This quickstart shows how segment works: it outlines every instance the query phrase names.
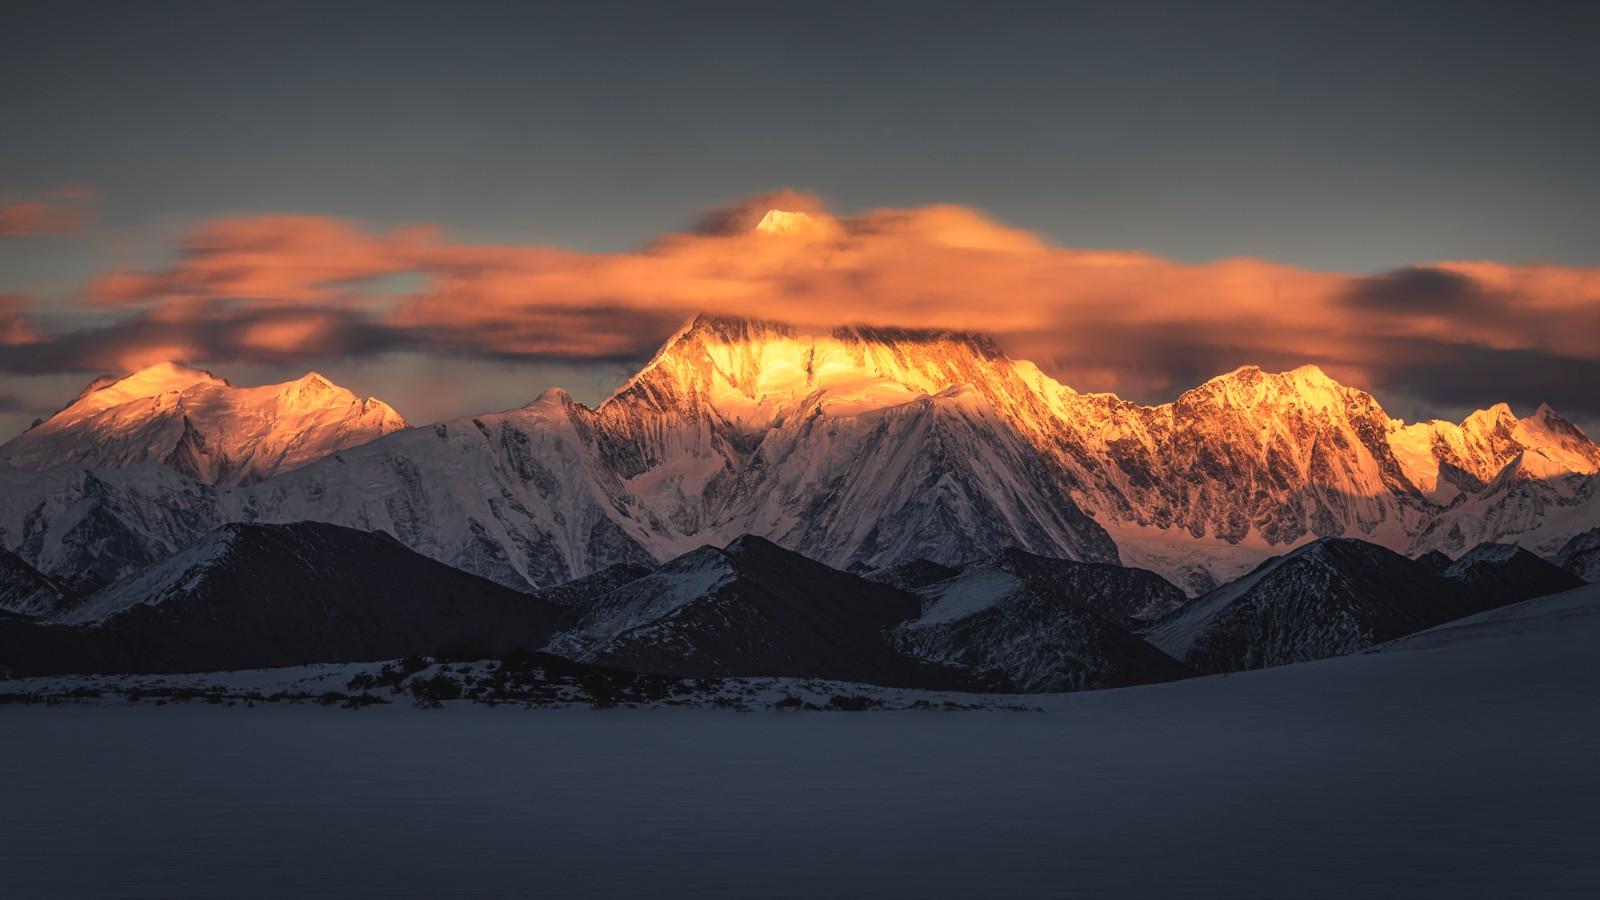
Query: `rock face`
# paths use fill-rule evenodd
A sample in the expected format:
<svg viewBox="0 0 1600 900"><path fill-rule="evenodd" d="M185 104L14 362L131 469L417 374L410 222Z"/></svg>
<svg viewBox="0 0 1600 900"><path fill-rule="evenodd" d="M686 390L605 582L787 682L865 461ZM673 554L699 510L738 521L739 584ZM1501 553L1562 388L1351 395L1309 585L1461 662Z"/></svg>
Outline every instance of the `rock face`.
<svg viewBox="0 0 1600 900"><path fill-rule="evenodd" d="M904 590L913 590L952 578L960 573L960 569L942 565L925 559L917 558L890 567L865 572L863 577Z"/></svg>
<svg viewBox="0 0 1600 900"><path fill-rule="evenodd" d="M1182 590L1153 572L1136 568L1042 557L1011 548L987 562L988 567L1010 573L1019 578L1039 583L1050 592L1066 598L1126 627L1138 627L1170 614L1184 605L1188 599Z"/></svg>
<svg viewBox="0 0 1600 900"><path fill-rule="evenodd" d="M809 335L775 322L703 317L690 323L632 378L594 410L553 389L524 408L404 430L344 450L321 438L287 450L245 452L197 424L200 398L234 396L208 376L181 390L105 385L8 447L16 459L40 461L47 443L64 441L58 458L82 461L39 473L0 468L0 543L58 581L113 579L185 546L223 522L322 521L389 533L420 553L519 589L549 587L615 564L652 567L694 549L754 533L835 568L874 572L921 558L947 567L1017 548L1040 556L1146 567L1197 595L1244 574L1262 560L1320 536L1357 537L1413 556L1435 548L1454 557L1483 541L1513 540L1544 556L1600 522L1600 447L1545 407L1521 420L1500 404L1454 423L1391 420L1369 393L1339 385L1313 366L1275 374L1248 366L1215 378L1164 405L1142 406L1109 395L1079 394L975 334L850 328ZM66 426L97 403L119 418L137 411L163 439L126 442ZM185 426L203 436L206 454L173 457ZM357 442L388 427L382 414L372 429L332 432ZM356 409L353 397L314 410Z"/></svg>
<svg viewBox="0 0 1600 900"><path fill-rule="evenodd" d="M744 536L724 548L702 547L671 561L653 573L584 603L576 626L550 643L549 650L584 661L628 670L697 677L742 676L788 676L835 679L890 685L938 688L993 686L993 682L926 664L896 653L886 637L890 628L918 614L917 598L890 587L838 571L759 538Z"/></svg>
<svg viewBox="0 0 1600 900"><path fill-rule="evenodd" d="M1574 536L1552 557L1552 561L1566 571L1590 583L1600 582L1600 527Z"/></svg>
<svg viewBox="0 0 1600 900"><path fill-rule="evenodd" d="M205 484L247 485L407 427L399 415L379 399L361 399L313 372L289 383L249 388L235 387L207 372L162 362L119 379L98 379L63 410L0 447L0 458L20 468L42 470L73 462L91 468L120 469L155 460Z"/></svg>
<svg viewBox="0 0 1600 900"><path fill-rule="evenodd" d="M1486 543L1475 547L1444 570L1444 575L1469 587L1483 597L1483 609L1570 590L1585 583L1582 578L1513 544Z"/></svg>
<svg viewBox="0 0 1600 900"><path fill-rule="evenodd" d="M1430 550L1417 557L1415 561L1430 572L1441 575L1453 565L1453 560L1446 554L1438 550Z"/></svg>
<svg viewBox="0 0 1600 900"><path fill-rule="evenodd" d="M1465 586L1385 548L1359 540L1323 538L1263 564L1250 574L1195 600L1146 632L1151 643L1200 672L1211 673L1254 669L1325 658L1355 652L1486 608L1486 602Z"/></svg>
<svg viewBox="0 0 1600 900"><path fill-rule="evenodd" d="M55 613L66 598L66 591L53 580L41 574L24 560L9 551L0 550L0 612L32 617L43 617Z"/></svg>
<svg viewBox="0 0 1600 900"><path fill-rule="evenodd" d="M539 591L537 597L559 606L581 609L589 605L597 598L650 575L653 570L643 566L619 563L562 584Z"/></svg>
<svg viewBox="0 0 1600 900"><path fill-rule="evenodd" d="M1188 676L1188 670L1123 627L1132 610L1166 609L1183 602L1183 592L1151 573L1117 567L1044 559L1013 551L986 563L969 566L951 578L921 588L922 614L896 629L896 644L908 655L978 671L997 671L1023 691L1073 691L1166 681Z"/></svg>
<svg viewBox="0 0 1600 900"><path fill-rule="evenodd" d="M226 525L182 552L64 607L45 623L8 623L0 631L0 661L15 672L110 671L130 672L205 671L389 658L454 650L485 655L541 646L570 616L568 610L423 558L387 536L317 523L289 525Z"/></svg>
<svg viewBox="0 0 1600 900"><path fill-rule="evenodd" d="M179 474L161 463L150 461L130 468L93 470L71 463L41 473L0 465L0 535L9 549L74 593L86 593L165 558L196 542L225 521L217 489Z"/></svg>

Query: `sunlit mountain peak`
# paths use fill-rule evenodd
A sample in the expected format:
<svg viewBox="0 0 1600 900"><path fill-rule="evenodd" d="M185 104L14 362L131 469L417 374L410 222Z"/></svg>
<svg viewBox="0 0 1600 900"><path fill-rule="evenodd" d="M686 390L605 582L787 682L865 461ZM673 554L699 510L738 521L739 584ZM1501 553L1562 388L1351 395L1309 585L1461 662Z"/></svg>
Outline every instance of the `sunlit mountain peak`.
<svg viewBox="0 0 1600 900"><path fill-rule="evenodd" d="M767 211L756 227L757 232L780 234L792 234L801 233L812 226L812 217L806 213L776 209L772 209Z"/></svg>

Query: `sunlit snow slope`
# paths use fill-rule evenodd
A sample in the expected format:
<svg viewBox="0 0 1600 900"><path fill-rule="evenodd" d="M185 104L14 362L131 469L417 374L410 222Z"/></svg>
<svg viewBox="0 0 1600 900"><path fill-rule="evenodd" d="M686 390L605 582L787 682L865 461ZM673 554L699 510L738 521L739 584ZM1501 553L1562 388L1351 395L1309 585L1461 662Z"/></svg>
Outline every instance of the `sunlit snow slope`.
<svg viewBox="0 0 1600 900"><path fill-rule="evenodd" d="M406 427L403 419L380 399L362 399L312 372L293 382L248 388L236 387L210 373L168 362L150 366L117 380L96 380L68 407L0 447L0 457L17 467L43 470L71 462L97 468L123 468L155 459L204 483L235 485L258 481Z"/></svg>

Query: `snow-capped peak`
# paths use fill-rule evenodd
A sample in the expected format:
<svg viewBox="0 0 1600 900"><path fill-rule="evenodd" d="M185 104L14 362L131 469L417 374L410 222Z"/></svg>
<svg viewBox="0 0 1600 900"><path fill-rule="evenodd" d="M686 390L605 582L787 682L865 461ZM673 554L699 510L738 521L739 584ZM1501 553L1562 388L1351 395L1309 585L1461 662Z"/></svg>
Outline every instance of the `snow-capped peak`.
<svg viewBox="0 0 1600 900"><path fill-rule="evenodd" d="M1287 406L1316 410L1336 410L1346 408L1353 398L1366 397L1365 392L1344 386L1330 377L1319 366L1307 364L1285 372L1269 373L1254 365L1247 365L1211 379L1185 395L1224 407L1248 409Z"/></svg>
<svg viewBox="0 0 1600 900"><path fill-rule="evenodd" d="M96 379L78 397L75 401L54 418L65 416L75 419L134 400L152 397L175 391L181 391L197 384L225 386L227 382L207 371L189 367L174 361L163 361L143 368L118 379Z"/></svg>
<svg viewBox="0 0 1600 900"><path fill-rule="evenodd" d="M210 373L165 361L86 391L66 409L0 447L0 456L17 467L41 470L72 462L100 468L123 468L154 459L207 483L238 484L260 480L407 426L394 410L376 398L361 398L314 372L287 383L254 387L236 387Z"/></svg>
<svg viewBox="0 0 1600 900"><path fill-rule="evenodd" d="M1577 427L1559 416L1546 404L1541 404L1532 416L1517 420L1512 430L1512 438L1525 449L1523 469L1538 477L1549 477L1572 473L1589 474L1600 470L1600 448Z"/></svg>
<svg viewBox="0 0 1600 900"><path fill-rule="evenodd" d="M280 395L291 402L297 403L318 402L330 395L351 395L349 391L334 384L318 373L313 371L293 381L284 384Z"/></svg>
<svg viewBox="0 0 1600 900"><path fill-rule="evenodd" d="M804 212L771 209L766 212L756 226L756 232L772 234L796 234L806 230L812 225L812 217Z"/></svg>
<svg viewBox="0 0 1600 900"><path fill-rule="evenodd" d="M1501 402L1469 414L1458 424L1438 420L1407 425L1397 421L1391 423L1390 442L1408 478L1424 493L1447 502L1462 486L1441 482L1441 464L1464 473L1480 485L1512 478L1551 480L1571 475L1588 475L1600 471L1600 448L1579 429L1559 416L1545 403L1531 416L1519 420L1508 404Z"/></svg>
<svg viewBox="0 0 1600 900"><path fill-rule="evenodd" d="M1014 365L988 336L972 333L849 326L811 334L786 324L758 319L701 315L675 334L643 369L608 398L605 404L641 404L659 411L714 411L726 420L752 427L765 426L805 402L815 403L838 415L897 405L959 385L989 382L1014 370Z"/></svg>

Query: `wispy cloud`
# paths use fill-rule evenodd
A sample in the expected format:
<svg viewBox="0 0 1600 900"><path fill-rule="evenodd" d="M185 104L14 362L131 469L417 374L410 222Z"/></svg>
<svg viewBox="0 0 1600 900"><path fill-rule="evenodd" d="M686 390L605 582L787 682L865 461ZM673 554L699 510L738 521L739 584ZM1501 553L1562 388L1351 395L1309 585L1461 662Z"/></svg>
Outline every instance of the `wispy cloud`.
<svg viewBox="0 0 1600 900"><path fill-rule="evenodd" d="M0 203L0 237L31 237L75 234L83 230L92 216L94 191L82 185L66 185L46 194Z"/></svg>

